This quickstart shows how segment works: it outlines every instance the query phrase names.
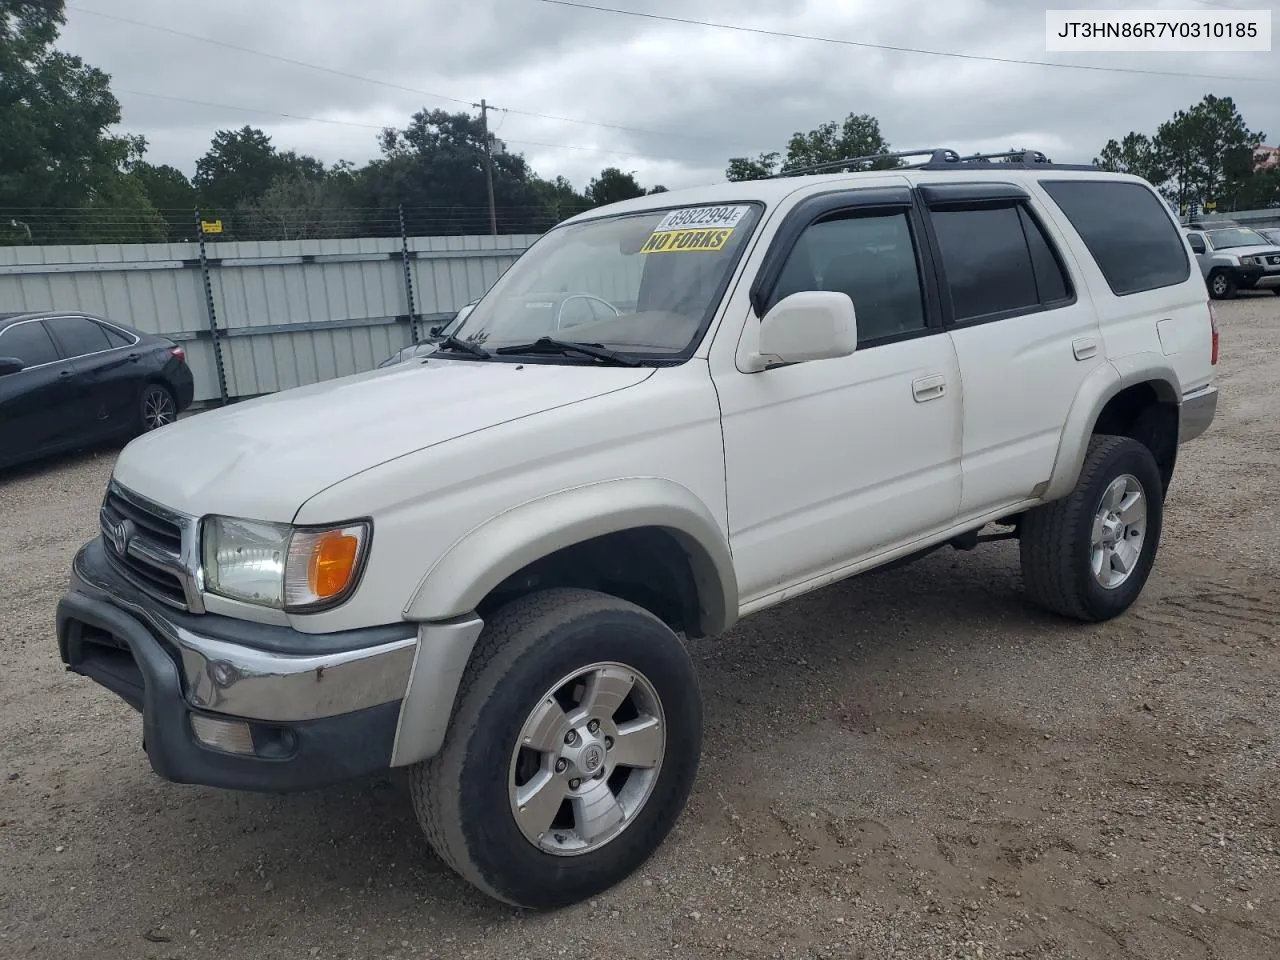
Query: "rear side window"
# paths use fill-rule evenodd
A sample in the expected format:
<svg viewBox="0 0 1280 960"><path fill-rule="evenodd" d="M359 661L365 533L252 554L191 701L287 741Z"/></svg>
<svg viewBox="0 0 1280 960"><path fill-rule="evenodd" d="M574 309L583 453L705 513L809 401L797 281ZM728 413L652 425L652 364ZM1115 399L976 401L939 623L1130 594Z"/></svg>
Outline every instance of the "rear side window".
<svg viewBox="0 0 1280 960"><path fill-rule="evenodd" d="M1071 287L1058 260L1036 221L1018 203L1004 205L932 210L930 214L952 302L955 322L1015 316L1061 305L1071 300Z"/></svg>
<svg viewBox="0 0 1280 960"><path fill-rule="evenodd" d="M99 325L105 333L111 346L116 347L124 346L132 344L133 340L121 332L105 325Z"/></svg>
<svg viewBox="0 0 1280 960"><path fill-rule="evenodd" d="M1121 296L1172 286L1186 281L1191 275L1190 261L1179 232L1162 201L1147 187L1131 182L1091 180L1041 181L1041 185L1063 212L1081 237L1114 294Z"/></svg>
<svg viewBox="0 0 1280 960"><path fill-rule="evenodd" d="M18 358L27 367L31 367L56 362L60 357L42 322L38 321L16 323L0 332L0 356Z"/></svg>
<svg viewBox="0 0 1280 960"><path fill-rule="evenodd" d="M103 327L84 317L57 317L46 321L52 333L68 357L76 357L107 350L113 346L109 341Z"/></svg>

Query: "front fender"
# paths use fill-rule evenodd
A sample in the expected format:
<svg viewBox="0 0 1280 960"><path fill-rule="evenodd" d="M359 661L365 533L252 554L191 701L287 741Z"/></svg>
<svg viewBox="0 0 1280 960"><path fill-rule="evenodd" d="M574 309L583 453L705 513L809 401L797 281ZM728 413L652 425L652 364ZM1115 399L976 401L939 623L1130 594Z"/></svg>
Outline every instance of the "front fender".
<svg viewBox="0 0 1280 960"><path fill-rule="evenodd" d="M558 550L603 535L641 527L660 527L673 536L688 555L697 588L702 634L714 635L729 629L738 618L738 586L727 539L705 504L685 486L658 477L639 477L596 482L564 490L520 504L476 526L447 549L423 576L404 610L404 618L417 621L437 621L469 615L492 589L527 565Z"/></svg>

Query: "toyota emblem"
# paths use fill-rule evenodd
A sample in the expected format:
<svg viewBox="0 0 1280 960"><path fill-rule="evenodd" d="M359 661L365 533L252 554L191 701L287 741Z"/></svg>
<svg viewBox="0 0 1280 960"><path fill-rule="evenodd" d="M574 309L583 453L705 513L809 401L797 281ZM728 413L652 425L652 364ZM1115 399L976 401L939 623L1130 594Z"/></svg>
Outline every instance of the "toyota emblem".
<svg viewBox="0 0 1280 960"><path fill-rule="evenodd" d="M109 533L112 545L118 554L125 556L132 532L130 520L123 519L110 525Z"/></svg>

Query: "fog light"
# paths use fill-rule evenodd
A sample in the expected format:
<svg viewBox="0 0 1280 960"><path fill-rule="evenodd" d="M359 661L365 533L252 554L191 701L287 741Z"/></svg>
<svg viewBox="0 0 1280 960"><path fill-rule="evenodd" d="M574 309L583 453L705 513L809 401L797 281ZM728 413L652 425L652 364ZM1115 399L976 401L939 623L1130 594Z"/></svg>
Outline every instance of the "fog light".
<svg viewBox="0 0 1280 960"><path fill-rule="evenodd" d="M221 720L198 714L190 714L192 729L197 739L206 746L224 752L251 756L256 753L249 725L242 721Z"/></svg>

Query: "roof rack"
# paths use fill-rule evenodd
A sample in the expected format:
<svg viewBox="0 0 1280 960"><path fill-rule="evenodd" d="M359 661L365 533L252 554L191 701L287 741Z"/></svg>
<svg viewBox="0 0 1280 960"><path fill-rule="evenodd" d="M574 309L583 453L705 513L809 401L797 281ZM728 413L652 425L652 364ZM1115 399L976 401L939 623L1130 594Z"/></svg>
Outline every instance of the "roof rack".
<svg viewBox="0 0 1280 960"><path fill-rule="evenodd" d="M847 158L790 170L786 170L770 175L770 178L777 178L833 172L848 172L845 168L859 164L892 158L903 158L923 156L930 156L930 162L940 162L959 159L959 155L956 151L945 148L929 148L909 151L888 152L858 157Z"/></svg>
<svg viewBox="0 0 1280 960"><path fill-rule="evenodd" d="M1094 171L1101 169L1093 164L1057 164L1040 151L1018 150L993 153L979 153L963 156L950 148L928 148L918 150L891 152L843 159L771 174L770 178L776 178L839 172L849 172L847 168L879 160L894 158L928 157L924 161L889 169L909 169L932 170L953 169L958 166L989 167L996 160L1002 160L1003 169L1040 169Z"/></svg>

